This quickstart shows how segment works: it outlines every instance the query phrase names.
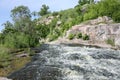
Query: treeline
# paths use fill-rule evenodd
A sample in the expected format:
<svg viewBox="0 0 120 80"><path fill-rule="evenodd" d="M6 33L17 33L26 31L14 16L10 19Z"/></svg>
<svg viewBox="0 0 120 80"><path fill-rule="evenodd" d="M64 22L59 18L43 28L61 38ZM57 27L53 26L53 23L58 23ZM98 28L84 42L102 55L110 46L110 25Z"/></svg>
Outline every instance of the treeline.
<svg viewBox="0 0 120 80"><path fill-rule="evenodd" d="M76 6L75 7L76 11L82 16L83 20L84 21L97 18L97 17L102 16L106 16L110 17L116 22L120 22L120 16L119 18L120 14L120 0L101 0L97 2L96 2L93 0L86 0L82 1L84 0L79 0L79 4Z"/></svg>
<svg viewBox="0 0 120 80"><path fill-rule="evenodd" d="M37 31L35 30L39 28L36 27L36 24L34 20L32 20L32 16L37 16L35 15L41 16L45 15L49 13L48 11L49 7L45 5L43 5L40 12L36 13L38 12L32 12L32 14L27 6L20 6L16 7L12 10L11 11L11 15L10 15L12 19L13 23L12 23L9 21L7 21L7 22L3 24L4 28L5 28L0 35L0 44L6 47L11 48L21 48L32 47L36 46L39 42L39 36L37 36ZM43 32L42 34L44 34Z"/></svg>

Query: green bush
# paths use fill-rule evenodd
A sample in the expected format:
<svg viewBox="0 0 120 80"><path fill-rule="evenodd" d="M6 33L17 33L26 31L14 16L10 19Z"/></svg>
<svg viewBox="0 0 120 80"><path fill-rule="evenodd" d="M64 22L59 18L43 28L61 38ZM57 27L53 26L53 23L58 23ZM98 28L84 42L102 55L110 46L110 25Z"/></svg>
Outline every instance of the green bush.
<svg viewBox="0 0 120 80"><path fill-rule="evenodd" d="M81 24L79 23L83 22L83 16L81 15L82 16L77 16L74 21L75 21L75 24Z"/></svg>
<svg viewBox="0 0 120 80"><path fill-rule="evenodd" d="M77 39L82 38L82 33L79 33L76 35Z"/></svg>
<svg viewBox="0 0 120 80"><path fill-rule="evenodd" d="M82 39L85 40L89 40L89 35L86 34L82 36Z"/></svg>
<svg viewBox="0 0 120 80"><path fill-rule="evenodd" d="M18 33L14 34L9 34L5 36L5 40L4 44L6 47L13 48L25 48L30 46L30 36L26 35L23 33Z"/></svg>
<svg viewBox="0 0 120 80"><path fill-rule="evenodd" d="M75 35L76 34L71 34L73 33L69 34L68 39L70 40L74 39Z"/></svg>
<svg viewBox="0 0 120 80"><path fill-rule="evenodd" d="M120 11L116 12L115 12L112 17L115 22L120 22Z"/></svg>
<svg viewBox="0 0 120 80"><path fill-rule="evenodd" d="M46 38L50 31L49 26L40 24L41 25L38 25L35 27L37 34L38 37L41 38ZM51 27L51 26L50 25L50 27Z"/></svg>
<svg viewBox="0 0 120 80"><path fill-rule="evenodd" d="M59 36L55 34L50 34L49 36L48 34L49 41L53 41L57 39Z"/></svg>
<svg viewBox="0 0 120 80"><path fill-rule="evenodd" d="M119 18L120 14L120 0L101 0L101 1L95 4L89 4L88 8L87 8L85 13L83 15L83 19L84 21L97 18L99 16L106 16L110 17L116 22L120 22L120 16ZM81 13L79 9L79 14L83 13L82 12L81 10ZM77 6L79 8L82 6Z"/></svg>
<svg viewBox="0 0 120 80"><path fill-rule="evenodd" d="M17 43L16 44L17 41L14 34L8 34L5 36L4 43L5 47L12 48L16 47Z"/></svg>
<svg viewBox="0 0 120 80"><path fill-rule="evenodd" d="M52 16L56 16L60 13L57 12L54 12L53 11Z"/></svg>
<svg viewBox="0 0 120 80"><path fill-rule="evenodd" d="M49 38L49 41L53 41L57 39L61 34L60 30L57 28L53 29L55 30L51 30L51 33L46 37Z"/></svg>
<svg viewBox="0 0 120 80"><path fill-rule="evenodd" d="M28 48L26 52L30 55L28 56L32 56L35 55L35 51L33 50L30 49L32 48Z"/></svg>
<svg viewBox="0 0 120 80"><path fill-rule="evenodd" d="M1 67L5 67L9 65L10 64L9 60L10 62L12 55L10 54L10 50L9 49L4 47L5 46L0 46L0 65Z"/></svg>
<svg viewBox="0 0 120 80"><path fill-rule="evenodd" d="M108 39L107 38L106 43L111 45L114 46L115 46L115 44L114 40L110 39Z"/></svg>
<svg viewBox="0 0 120 80"><path fill-rule="evenodd" d="M10 59L10 55L11 56L9 52L9 49L5 48L1 48L0 51L1 51L0 54L0 61L4 60L8 59L6 60Z"/></svg>

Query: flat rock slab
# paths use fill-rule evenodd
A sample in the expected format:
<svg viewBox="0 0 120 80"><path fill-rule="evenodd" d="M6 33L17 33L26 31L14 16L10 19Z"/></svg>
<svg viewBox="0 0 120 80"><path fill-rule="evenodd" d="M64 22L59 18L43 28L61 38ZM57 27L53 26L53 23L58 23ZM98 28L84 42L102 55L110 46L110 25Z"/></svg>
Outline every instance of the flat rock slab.
<svg viewBox="0 0 120 80"><path fill-rule="evenodd" d="M11 80L13 79L9 79L4 77L0 77L0 80Z"/></svg>

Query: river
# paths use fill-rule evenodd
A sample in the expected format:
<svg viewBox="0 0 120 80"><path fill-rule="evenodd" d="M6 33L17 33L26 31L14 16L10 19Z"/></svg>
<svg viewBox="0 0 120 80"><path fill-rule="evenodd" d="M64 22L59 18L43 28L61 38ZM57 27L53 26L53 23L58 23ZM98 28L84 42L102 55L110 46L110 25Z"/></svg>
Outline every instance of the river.
<svg viewBox="0 0 120 80"><path fill-rule="evenodd" d="M120 52L119 50L105 49L101 48L89 47L74 45L51 45L45 44L40 47L40 52L34 56L33 57L32 61L26 65L26 66L19 70L15 72L8 76L8 78L12 78L14 80L120 80Z"/></svg>

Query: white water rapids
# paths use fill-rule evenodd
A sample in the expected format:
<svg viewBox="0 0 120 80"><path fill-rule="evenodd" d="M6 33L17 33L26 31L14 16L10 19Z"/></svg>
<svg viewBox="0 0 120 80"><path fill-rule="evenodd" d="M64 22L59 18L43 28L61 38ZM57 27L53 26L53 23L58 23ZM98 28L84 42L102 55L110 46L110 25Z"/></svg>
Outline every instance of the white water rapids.
<svg viewBox="0 0 120 80"><path fill-rule="evenodd" d="M7 78L11 78L14 80L120 80L120 52L119 50L115 50L98 48L89 47L81 46L76 46L58 45L42 45L40 49L40 53L39 53L34 56L32 61L23 68L20 70L12 74Z"/></svg>

